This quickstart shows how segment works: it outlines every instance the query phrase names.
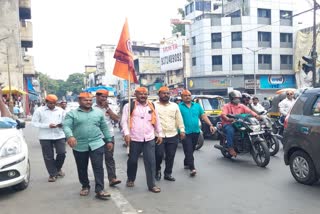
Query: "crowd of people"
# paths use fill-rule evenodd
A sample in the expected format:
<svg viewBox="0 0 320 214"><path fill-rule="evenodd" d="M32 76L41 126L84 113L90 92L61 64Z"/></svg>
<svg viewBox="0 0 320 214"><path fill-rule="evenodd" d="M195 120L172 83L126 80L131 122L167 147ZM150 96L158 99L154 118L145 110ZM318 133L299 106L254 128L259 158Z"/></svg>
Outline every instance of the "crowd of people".
<svg viewBox="0 0 320 214"><path fill-rule="evenodd" d="M165 85L158 90L158 100L154 102L148 101L148 90L144 87L138 87L135 91L136 100L125 105L121 117L111 110L108 104L109 91L100 89L96 93L96 103L93 103L93 95L85 91L78 95L79 108L71 111L66 110L66 101L59 101L56 95L52 94L46 95L45 104L35 109L31 122L33 126L39 128L39 140L42 150L44 162L49 176L48 182L54 182L59 178L63 178L65 174L63 167L66 156L66 142L72 149L78 174L78 178L81 185L80 196L87 196L90 191L90 183L88 177L88 164L90 159L93 170L95 182L95 192L98 199L108 199L111 195L105 190L103 161L107 170L109 186L114 186L121 183L116 174L116 168L114 156L114 149L115 139L112 121L120 121L125 142L129 148L129 153L127 163L127 175L126 186L133 188L135 184L139 157L142 152L146 176L147 189L155 194L162 191L156 184L162 177L162 171L164 180L175 182L173 170L174 161L178 143L181 139L183 144L184 158L184 168L188 170L191 177L197 174L194 154L195 148L201 129L199 119L203 120L210 128L211 133L215 133L216 129L204 112L203 108L197 103L192 101L191 92L184 89L181 94L181 103L170 102L170 90ZM223 129L227 136L228 152L236 158L237 154L233 147L234 128L232 126L233 119L227 117L228 114L235 114L248 113L259 119L259 114L266 109L259 101L258 97L249 97L236 90L229 92L230 102L223 106L221 117ZM287 91L287 96L279 105L280 111L284 117L294 102L293 92ZM4 102L0 99L0 108L1 116L12 116ZM163 172L161 166L164 158L164 168Z"/></svg>

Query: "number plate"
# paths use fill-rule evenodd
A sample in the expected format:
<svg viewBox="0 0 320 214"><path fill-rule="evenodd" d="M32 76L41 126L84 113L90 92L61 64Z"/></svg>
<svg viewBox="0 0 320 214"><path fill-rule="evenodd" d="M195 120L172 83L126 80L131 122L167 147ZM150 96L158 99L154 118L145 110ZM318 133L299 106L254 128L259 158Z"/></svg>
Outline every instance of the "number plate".
<svg viewBox="0 0 320 214"><path fill-rule="evenodd" d="M262 134L266 131L261 131L257 132L252 132L248 134L252 136L253 135L257 135Z"/></svg>

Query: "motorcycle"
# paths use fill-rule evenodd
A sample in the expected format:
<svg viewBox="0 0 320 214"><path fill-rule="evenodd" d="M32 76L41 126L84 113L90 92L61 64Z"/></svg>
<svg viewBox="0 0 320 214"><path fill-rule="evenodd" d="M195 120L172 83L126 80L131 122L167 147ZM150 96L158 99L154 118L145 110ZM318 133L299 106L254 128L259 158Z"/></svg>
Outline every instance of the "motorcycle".
<svg viewBox="0 0 320 214"><path fill-rule="evenodd" d="M262 130L264 130L263 138L264 138L266 142L269 149L270 155L273 156L277 154L279 150L280 146L279 140L281 143L281 136L273 133L273 124L270 118L265 115L261 115L262 119L260 122Z"/></svg>
<svg viewBox="0 0 320 214"><path fill-rule="evenodd" d="M235 120L232 124L235 129L234 142L233 146L235 150L238 154L246 153L250 152L256 164L261 167L264 167L268 165L270 160L270 154L269 149L263 135L266 131L262 130L260 124L258 120L250 115L246 114L242 114L238 115L228 115L226 116ZM222 123L218 122L217 132L219 133L220 143L213 146L220 150L222 154L225 158L232 158L232 155L228 151L226 139L226 135L223 131Z"/></svg>

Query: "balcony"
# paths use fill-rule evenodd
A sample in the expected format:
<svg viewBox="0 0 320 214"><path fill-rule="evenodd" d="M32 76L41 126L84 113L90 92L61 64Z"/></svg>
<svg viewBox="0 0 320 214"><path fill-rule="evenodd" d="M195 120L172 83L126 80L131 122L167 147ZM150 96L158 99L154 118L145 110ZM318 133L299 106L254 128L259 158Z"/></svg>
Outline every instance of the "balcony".
<svg viewBox="0 0 320 214"><path fill-rule="evenodd" d="M292 20L290 19L281 19L280 21L280 25L283 26L292 26Z"/></svg>
<svg viewBox="0 0 320 214"><path fill-rule="evenodd" d="M272 70L272 64L258 64L258 69L263 70Z"/></svg>
<svg viewBox="0 0 320 214"><path fill-rule="evenodd" d="M35 75L34 61L34 57L32 56L24 56L23 61L24 65L23 74L26 75Z"/></svg>
<svg viewBox="0 0 320 214"><path fill-rule="evenodd" d="M271 23L271 18L268 18L258 17L258 24L266 25L270 25Z"/></svg>
<svg viewBox="0 0 320 214"><path fill-rule="evenodd" d="M231 17L231 25L241 25L241 17Z"/></svg>
<svg viewBox="0 0 320 214"><path fill-rule="evenodd" d="M293 68L292 64L280 64L280 70L292 70Z"/></svg>
<svg viewBox="0 0 320 214"><path fill-rule="evenodd" d="M222 46L221 42L212 42L211 45L212 43L211 47L212 45L212 49L221 49L222 47Z"/></svg>
<svg viewBox="0 0 320 214"><path fill-rule="evenodd" d="M222 65L212 65L212 71L222 71Z"/></svg>
<svg viewBox="0 0 320 214"><path fill-rule="evenodd" d="M242 46L242 41L232 41L232 48L241 48Z"/></svg>
<svg viewBox="0 0 320 214"><path fill-rule="evenodd" d="M21 42L21 47L24 48L32 48L33 46L33 31L32 22L28 21L21 21L20 24Z"/></svg>
<svg viewBox="0 0 320 214"><path fill-rule="evenodd" d="M258 43L258 47L267 47L265 48L270 47L271 47L271 41L259 41Z"/></svg>
<svg viewBox="0 0 320 214"><path fill-rule="evenodd" d="M242 70L243 69L243 65L241 64L233 64L232 66L232 70Z"/></svg>
<svg viewBox="0 0 320 214"><path fill-rule="evenodd" d="M280 42L280 48L293 48L293 46L292 42Z"/></svg>
<svg viewBox="0 0 320 214"><path fill-rule="evenodd" d="M19 0L19 15L20 19L31 19L31 0Z"/></svg>
<svg viewBox="0 0 320 214"><path fill-rule="evenodd" d="M221 18L219 17L212 17L211 20L211 26L221 26Z"/></svg>

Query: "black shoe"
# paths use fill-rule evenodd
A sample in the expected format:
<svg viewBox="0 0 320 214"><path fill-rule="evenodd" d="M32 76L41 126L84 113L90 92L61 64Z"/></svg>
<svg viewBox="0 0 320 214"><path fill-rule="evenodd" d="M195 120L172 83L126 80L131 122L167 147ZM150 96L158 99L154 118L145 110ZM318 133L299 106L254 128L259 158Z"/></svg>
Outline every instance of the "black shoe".
<svg viewBox="0 0 320 214"><path fill-rule="evenodd" d="M166 180L171 181L175 181L176 180L173 176L169 175L165 175L164 178Z"/></svg>
<svg viewBox="0 0 320 214"><path fill-rule="evenodd" d="M156 172L155 179L158 181L162 180L161 179L161 171L160 170Z"/></svg>

